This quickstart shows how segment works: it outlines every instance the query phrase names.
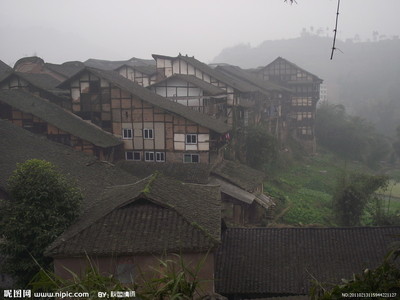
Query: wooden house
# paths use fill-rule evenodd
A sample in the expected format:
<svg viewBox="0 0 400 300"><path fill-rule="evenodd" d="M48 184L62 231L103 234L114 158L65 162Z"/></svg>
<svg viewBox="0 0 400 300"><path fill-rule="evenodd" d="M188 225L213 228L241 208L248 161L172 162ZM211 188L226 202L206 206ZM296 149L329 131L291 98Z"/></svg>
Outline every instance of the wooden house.
<svg viewBox="0 0 400 300"><path fill-rule="evenodd" d="M120 155L122 141L114 136L104 131L100 128L83 120L77 116L57 105L23 90L18 89L16 90L0 90L0 118L8 120L16 125L21 127L34 133L44 135L49 139L70 146L76 150L78 150L95 155L100 159L112 161Z"/></svg>
<svg viewBox="0 0 400 300"><path fill-rule="evenodd" d="M226 223L235 226L244 226L265 225L273 215L275 207L274 200L263 194L263 182L265 175L261 172L244 165L237 162L227 160L223 160L212 168L210 172L209 183L221 186L222 216Z"/></svg>
<svg viewBox="0 0 400 300"><path fill-rule="evenodd" d="M65 268L79 274L86 270L88 255L102 273L114 274L121 282L126 284L133 283L140 284L143 279L153 278L157 275L154 270L160 268L160 259L180 260L172 254L179 254L181 258L190 268L194 268L199 262L204 261L199 276L202 285L202 289L208 293L213 293L214 261L214 252L220 242L221 226L219 188L214 186L203 186L183 183L168 178L160 174L156 173L151 176L132 184L111 187L106 189L97 204L61 235L46 251L47 255L53 257L56 274L66 278L72 276Z"/></svg>
<svg viewBox="0 0 400 300"><path fill-rule="evenodd" d="M156 62L158 81L160 81L175 74L191 75L196 77L207 83L215 86L225 91L226 96L225 111L228 124L234 124L235 128L239 129L247 126L252 123L257 122L256 118L252 118L252 114L255 103L253 99L249 98L249 94L251 94L258 91L258 88L251 84L240 79L228 76L225 74L216 70L192 57L180 55L176 57L172 57L160 55L152 55Z"/></svg>
<svg viewBox="0 0 400 300"><path fill-rule="evenodd" d="M0 78L0 90L10 90L21 89L46 99L68 110L71 110L71 102L66 92L55 87L62 82L48 74L42 73L32 73L12 72L8 72L1 77Z"/></svg>
<svg viewBox="0 0 400 300"><path fill-rule="evenodd" d="M69 89L72 101L72 108L73 112L86 120L90 121L123 140L126 160L157 162L211 163L220 156L219 150L226 142L224 138L230 127L221 121L215 119L184 106L168 100L131 81L115 72L96 69L87 67L60 85L61 88Z"/></svg>
<svg viewBox="0 0 400 300"><path fill-rule="evenodd" d="M293 135L301 141L310 152L315 152L315 137L314 133L316 106L320 96L320 85L323 81L315 75L303 69L291 62L281 57L279 57L267 66L258 69L254 71L258 77L264 80L271 81L288 88L293 91L290 102L284 109L284 114L288 116L291 120L290 125L293 130Z"/></svg>
<svg viewBox="0 0 400 300"><path fill-rule="evenodd" d="M374 269L381 265L385 256L391 249L392 244L397 241L400 233L400 227L364 227L342 228L229 228L223 232L221 246L216 253L215 284L216 292L225 296L229 299L282 299L272 297L297 297L302 296L308 299L313 279L324 283L341 284L343 278L352 279L354 274L360 274L366 269ZM297 298L281 298L285 299L299 299Z"/></svg>
<svg viewBox="0 0 400 300"><path fill-rule="evenodd" d="M286 116L283 111L283 107L290 101L292 91L289 89L269 81L260 80L259 78L239 67L225 64L216 66L216 70L217 70L226 75L254 86L252 93L247 93L247 97L253 101L252 118L250 119L255 119L254 124L259 124L261 123L267 126L273 135L280 139L284 139L286 132Z"/></svg>
<svg viewBox="0 0 400 300"><path fill-rule="evenodd" d="M109 71L115 71L124 77L144 87L145 87L156 82L156 69L154 60L139 59L134 57L130 59L125 61L113 61L94 59L88 59L84 64L89 67Z"/></svg>
<svg viewBox="0 0 400 300"><path fill-rule="evenodd" d="M167 176L186 183L192 183L202 185L210 185L220 186L221 200L221 215L223 220L228 224L234 226L254 226L265 225L274 214L275 204L273 199L263 194L263 186L264 174L245 165L232 161L224 160L213 165L202 165L170 163L163 164L149 163L134 163L127 161L119 161L116 166L137 177L142 178L146 177L157 171Z"/></svg>
<svg viewBox="0 0 400 300"><path fill-rule="evenodd" d="M224 118L226 115L226 92L223 90L192 75L174 74L167 78L149 86L149 89L157 94L177 103L187 106L195 110L217 118Z"/></svg>
<svg viewBox="0 0 400 300"><path fill-rule="evenodd" d="M122 76L130 80L135 82L144 87L146 87L156 82L156 67L153 65L142 65L144 66L126 63L121 66L115 69L115 71L119 73Z"/></svg>

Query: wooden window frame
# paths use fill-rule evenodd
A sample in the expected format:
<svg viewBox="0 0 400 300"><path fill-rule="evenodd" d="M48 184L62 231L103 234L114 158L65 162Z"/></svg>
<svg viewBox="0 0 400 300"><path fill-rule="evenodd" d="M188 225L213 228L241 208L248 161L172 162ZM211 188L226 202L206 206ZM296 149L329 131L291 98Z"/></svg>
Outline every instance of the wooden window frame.
<svg viewBox="0 0 400 300"><path fill-rule="evenodd" d="M155 161L158 162L165 162L165 152L155 152ZM158 158L160 155L160 159Z"/></svg>
<svg viewBox="0 0 400 300"><path fill-rule="evenodd" d="M183 162L186 163L200 163L200 155L197 153L185 153L183 156ZM197 161L193 161L193 157L197 157ZM190 157L190 161L186 161L187 156L188 157Z"/></svg>
<svg viewBox="0 0 400 300"><path fill-rule="evenodd" d="M125 139L133 139L133 129L131 128L123 128L122 131L122 138ZM130 134L127 133L131 132L130 133Z"/></svg>
<svg viewBox="0 0 400 300"><path fill-rule="evenodd" d="M195 145L198 144L198 135L196 134L186 134L185 137L185 144L191 145Z"/></svg>
<svg viewBox="0 0 400 300"><path fill-rule="evenodd" d="M154 152L150 151L145 151L144 160L147 162L154 162L155 160L155 156ZM147 156L149 156L150 159L149 160ZM151 158L152 156L152 160Z"/></svg>
<svg viewBox="0 0 400 300"><path fill-rule="evenodd" d="M146 139L154 139L154 130L151 128L144 128L143 131L143 138Z"/></svg>

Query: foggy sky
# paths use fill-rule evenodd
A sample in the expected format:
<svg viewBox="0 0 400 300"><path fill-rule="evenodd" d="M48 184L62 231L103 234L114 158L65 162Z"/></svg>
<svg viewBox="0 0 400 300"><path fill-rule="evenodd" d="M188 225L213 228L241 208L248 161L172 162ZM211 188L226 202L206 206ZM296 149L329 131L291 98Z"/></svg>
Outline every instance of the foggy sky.
<svg viewBox="0 0 400 300"><path fill-rule="evenodd" d="M132 57L151 58L152 53L175 56L179 53L192 55L205 62L209 62L225 48L242 43L255 47L265 40L296 38L305 27L308 31L323 29L323 34L332 36L336 12L337 0L297 0L297 4L291 5L281 0L181 0L116 0L112 1L98 0L0 0L0 60L12 66L20 57L36 55L41 57L47 62L58 63L74 60L84 61L89 58L113 60L125 60ZM362 40L372 39L372 32L376 31L389 37L400 35L399 0L342 0L339 18L338 39L353 38L357 33Z"/></svg>

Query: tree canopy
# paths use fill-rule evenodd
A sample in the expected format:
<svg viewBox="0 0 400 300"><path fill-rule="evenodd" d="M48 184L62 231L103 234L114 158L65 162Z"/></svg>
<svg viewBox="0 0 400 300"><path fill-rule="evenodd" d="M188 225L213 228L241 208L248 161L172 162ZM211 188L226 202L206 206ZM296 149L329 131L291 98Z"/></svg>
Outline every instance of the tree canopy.
<svg viewBox="0 0 400 300"><path fill-rule="evenodd" d="M267 129L263 126L252 126L247 129L246 136L245 144L246 160L248 165L256 169L263 170L268 169L275 166L277 162L279 155L278 149L278 145L277 141L275 137L268 133Z"/></svg>
<svg viewBox="0 0 400 300"><path fill-rule="evenodd" d="M77 217L79 212L78 208L82 197L81 193L63 176L59 173L51 163L41 160L33 159L17 165L17 168L9 179L8 184L8 190L11 200L0 200L0 236L3 240L0 244L0 252L7 257L5 271L14 277L19 284L27 284L32 277L39 271L39 267L34 260L45 268L50 265L51 259L44 256L43 252L49 244L55 240Z"/></svg>
<svg viewBox="0 0 400 300"><path fill-rule="evenodd" d="M379 189L383 189L387 187L389 180L388 176L380 175L373 175L358 173L353 173L349 174L343 174L339 179L337 188L333 198L333 207L338 224L342 226L357 226L361 225L361 218L365 211L367 204L372 202L376 202L380 200L375 198L375 192ZM380 211L374 211L372 217L376 219L380 217L381 213Z"/></svg>
<svg viewBox="0 0 400 300"><path fill-rule="evenodd" d="M315 127L315 131L318 143L339 155L344 159L349 160L358 160L366 163L373 167L381 160L386 158L392 150L389 140L376 132L374 126L363 119L355 116L347 115L344 105L335 105L327 103L323 103L318 107Z"/></svg>

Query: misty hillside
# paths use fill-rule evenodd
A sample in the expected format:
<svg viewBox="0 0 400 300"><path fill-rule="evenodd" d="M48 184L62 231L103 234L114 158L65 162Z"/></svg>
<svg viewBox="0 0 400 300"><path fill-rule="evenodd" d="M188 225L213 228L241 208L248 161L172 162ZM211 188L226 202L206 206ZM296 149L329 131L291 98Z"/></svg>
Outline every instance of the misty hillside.
<svg viewBox="0 0 400 300"><path fill-rule="evenodd" d="M396 39L364 42L343 41L337 40L336 47L341 50L335 52L333 60L330 59L333 38L307 34L299 38L282 40L266 41L254 48L247 45L240 45L225 49L214 59L212 63L227 63L237 65L246 68L253 68L267 65L279 56L284 57L323 79L328 88L328 99L332 102L345 104L349 112L363 117L375 123L378 130L387 135L393 135L396 127L400 124L400 39Z"/></svg>

